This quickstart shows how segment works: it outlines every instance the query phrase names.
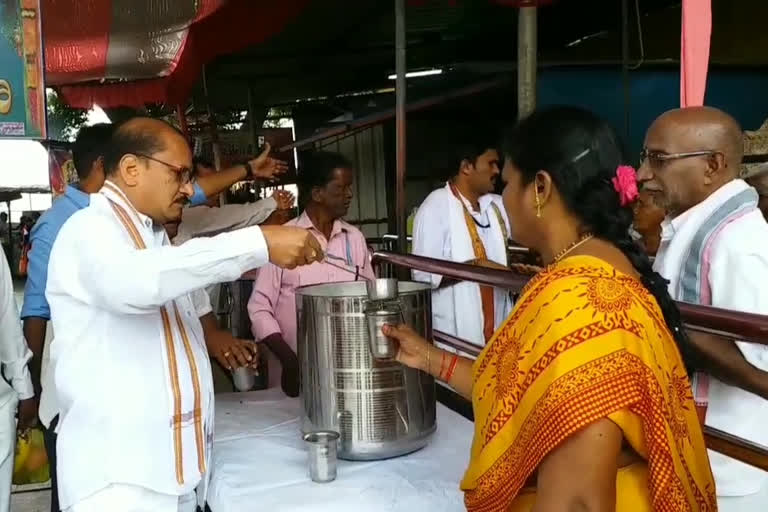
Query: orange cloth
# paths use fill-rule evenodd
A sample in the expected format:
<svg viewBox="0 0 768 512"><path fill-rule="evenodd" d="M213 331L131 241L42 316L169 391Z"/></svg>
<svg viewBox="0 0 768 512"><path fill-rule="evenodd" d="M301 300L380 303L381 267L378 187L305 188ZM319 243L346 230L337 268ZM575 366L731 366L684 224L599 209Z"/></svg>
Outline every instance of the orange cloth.
<svg viewBox="0 0 768 512"><path fill-rule="evenodd" d="M494 292L492 287L480 285L480 290L483 318L483 332L486 343L493 336L495 325L495 315ZM474 219L468 210L455 186L451 184L450 188L457 200L462 204L465 221L472 242L475 258L479 260L487 260L488 258L484 245L479 235ZM500 222L503 231L505 230L503 222Z"/></svg>
<svg viewBox="0 0 768 512"><path fill-rule="evenodd" d="M681 107L703 106L705 94L710 50L710 43L712 24L711 0L683 0L682 5L681 36Z"/></svg>
<svg viewBox="0 0 768 512"><path fill-rule="evenodd" d="M637 279L621 274L601 260L579 255L549 267L528 284L512 313L480 355L474 366L473 400L475 431L470 464L462 483L468 511L529 510L535 500L535 489L523 489L545 456L575 432L599 419L608 418L620 427L627 443L646 461L631 471L620 470L617 479L617 510L642 511L713 511L717 509L715 489L701 428L696 415L691 389L680 355L656 302Z"/></svg>

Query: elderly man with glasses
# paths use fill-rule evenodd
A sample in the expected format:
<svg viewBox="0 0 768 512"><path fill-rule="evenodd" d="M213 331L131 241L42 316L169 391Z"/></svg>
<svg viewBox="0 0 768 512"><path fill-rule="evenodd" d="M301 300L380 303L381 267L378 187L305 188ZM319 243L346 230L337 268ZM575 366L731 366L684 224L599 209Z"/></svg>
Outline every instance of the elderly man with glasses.
<svg viewBox="0 0 768 512"><path fill-rule="evenodd" d="M758 193L739 177L743 150L741 128L731 116L714 108L697 107L670 111L657 118L647 132L638 176L645 189L657 191L664 200L668 216L663 223L661 242L653 267L669 281L669 293L678 301L768 315L768 224L758 208ZM696 353L688 355L689 369L694 370L693 391L699 414L707 425L768 447L768 362L768 346L724 339L712 335L689 332ZM716 482L720 510L763 511L768 498L768 473L712 452L710 458Z"/></svg>

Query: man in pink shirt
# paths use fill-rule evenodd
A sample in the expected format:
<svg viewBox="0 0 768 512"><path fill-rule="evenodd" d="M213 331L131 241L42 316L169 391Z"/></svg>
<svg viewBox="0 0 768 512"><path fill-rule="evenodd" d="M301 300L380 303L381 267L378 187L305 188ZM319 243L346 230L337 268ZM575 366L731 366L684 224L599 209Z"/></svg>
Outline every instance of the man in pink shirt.
<svg viewBox="0 0 768 512"><path fill-rule="evenodd" d="M297 396L299 392L299 366L297 357L295 288L307 285L354 280L354 275L324 262L318 262L308 266L291 269L283 269L271 264L260 268L248 306L248 310L255 340L265 343L270 350L269 369L270 388L279 384L288 396ZM306 201L305 209L299 217L285 224L306 228L317 238L331 263L360 270L360 275L366 277L374 276L365 239L361 231L340 219L347 213L353 194L354 173L351 162L341 155L328 152L317 152L305 163L298 175L300 199Z"/></svg>

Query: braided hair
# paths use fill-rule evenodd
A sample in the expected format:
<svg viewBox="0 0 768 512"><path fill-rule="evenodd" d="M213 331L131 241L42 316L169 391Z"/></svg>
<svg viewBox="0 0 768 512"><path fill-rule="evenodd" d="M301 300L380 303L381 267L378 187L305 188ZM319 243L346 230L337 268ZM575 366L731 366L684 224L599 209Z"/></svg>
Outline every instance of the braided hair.
<svg viewBox="0 0 768 512"><path fill-rule="evenodd" d="M695 365L695 355L682 322L680 312L668 291L668 281L655 271L645 251L633 241L630 235L633 213L630 205L622 206L612 182L618 166L627 162L619 138L609 125L591 112L575 107L549 107L535 112L518 123L510 132L504 142L504 154L521 172L523 184L530 184L540 170L547 170L567 208L582 221L583 233L590 232L596 237L612 244L622 251L639 274L642 284L655 298L690 372Z"/></svg>

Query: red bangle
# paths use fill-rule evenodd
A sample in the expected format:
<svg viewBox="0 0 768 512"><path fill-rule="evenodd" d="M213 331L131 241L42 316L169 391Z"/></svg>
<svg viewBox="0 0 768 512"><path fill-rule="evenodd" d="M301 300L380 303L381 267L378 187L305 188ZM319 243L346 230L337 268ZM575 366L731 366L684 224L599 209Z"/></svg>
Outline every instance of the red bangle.
<svg viewBox="0 0 768 512"><path fill-rule="evenodd" d="M456 353L453 358L446 373L446 378L445 376L444 382L449 383L451 378L452 377L455 370L458 362L459 357Z"/></svg>

